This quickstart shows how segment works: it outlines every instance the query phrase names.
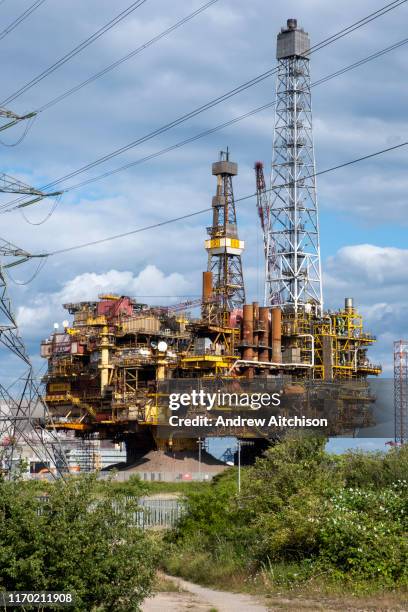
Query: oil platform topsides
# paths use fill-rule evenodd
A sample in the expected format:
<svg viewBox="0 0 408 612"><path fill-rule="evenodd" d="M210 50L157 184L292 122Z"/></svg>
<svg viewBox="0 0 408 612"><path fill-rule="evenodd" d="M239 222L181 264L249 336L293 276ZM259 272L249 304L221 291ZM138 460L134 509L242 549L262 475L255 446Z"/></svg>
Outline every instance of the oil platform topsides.
<svg viewBox="0 0 408 612"><path fill-rule="evenodd" d="M156 436L160 418L160 385L162 381L179 379L245 381L264 377L295 381L299 385L315 382L348 381L358 389L366 385L367 376L381 373L381 366L370 363L366 351L376 339L363 329L363 320L349 297L343 307L334 312L323 310L318 216L312 129L309 59L310 39L292 18L278 35L277 54L278 68L271 188L266 188L262 162L256 162L257 207L263 231L265 259L265 293L263 305L246 303L241 255L245 245L239 238L232 180L239 170L226 150L212 166L212 173L216 178L216 192L212 201L213 218L205 245L208 256L207 270L203 274L202 299L166 307L152 307L128 296L104 294L97 300L64 305L74 320L42 342L41 353L48 361L45 398L57 429L74 430L81 437L98 431L100 437L126 441L129 459L153 448L165 449L171 444L178 450L197 448L196 441L188 438L165 439ZM201 308L201 316L193 318L186 313L193 308Z"/></svg>

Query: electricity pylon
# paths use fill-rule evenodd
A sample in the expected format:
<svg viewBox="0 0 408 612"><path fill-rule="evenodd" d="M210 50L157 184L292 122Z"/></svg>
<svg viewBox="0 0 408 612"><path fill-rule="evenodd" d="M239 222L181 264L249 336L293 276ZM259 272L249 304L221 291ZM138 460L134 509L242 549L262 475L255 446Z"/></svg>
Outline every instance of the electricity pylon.
<svg viewBox="0 0 408 612"><path fill-rule="evenodd" d="M0 127L0 131L3 131L15 125L21 121L31 119L35 117L37 113L33 112L23 115L19 115L9 110L4 108L0 108L0 116L10 120L9 122L1 126Z"/></svg>
<svg viewBox="0 0 408 612"><path fill-rule="evenodd" d="M37 458L62 474L67 468L67 463L59 440L50 420L47 408L34 377L32 364L19 331L7 288L6 270L34 258L31 254L5 240L0 239L0 340L1 356L11 368L16 368L16 380L11 384L6 385L0 373L0 471L9 477L12 473L16 450L23 441L30 447ZM10 193L31 196L26 206L50 196L60 195L56 193L45 193L26 184L6 174L0 173L0 193ZM1 108L0 115L13 119L6 127L10 127L23 118ZM51 431L45 432L44 425L51 423Z"/></svg>
<svg viewBox="0 0 408 612"><path fill-rule="evenodd" d="M408 341L400 340L394 342L394 397L395 419L395 442L402 444L408 443Z"/></svg>
<svg viewBox="0 0 408 612"><path fill-rule="evenodd" d="M7 386L0 375L0 467L2 472L10 476L12 472L16 449L23 441L30 447L37 458L60 472L66 471L67 463L56 432L52 430L45 432L44 426L52 424L47 408L35 379L31 362L20 333L7 289L6 269L20 264L32 258L31 254L4 240L0 240L0 349L0 354L10 367L16 369L16 380ZM3 264L5 259L10 259L9 263Z"/></svg>

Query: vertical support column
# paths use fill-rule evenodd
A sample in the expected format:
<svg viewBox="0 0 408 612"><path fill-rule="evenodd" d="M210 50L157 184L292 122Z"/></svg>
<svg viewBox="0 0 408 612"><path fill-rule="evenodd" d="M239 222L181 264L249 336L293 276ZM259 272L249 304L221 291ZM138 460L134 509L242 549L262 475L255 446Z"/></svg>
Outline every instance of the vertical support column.
<svg viewBox="0 0 408 612"><path fill-rule="evenodd" d="M111 368L109 357L109 351L110 347L109 338L109 330L108 326L104 325L101 332L101 351L100 374L101 394L104 394L105 390L109 383L109 371Z"/></svg>
<svg viewBox="0 0 408 612"><path fill-rule="evenodd" d="M265 362L269 361L269 353L268 349L269 343L269 329L270 325L269 320L269 307L259 307L259 320L258 349L258 360Z"/></svg>
<svg viewBox="0 0 408 612"><path fill-rule="evenodd" d="M272 362L277 363L282 363L281 340L281 312L280 308L276 307L271 309L271 328Z"/></svg>
<svg viewBox="0 0 408 612"><path fill-rule="evenodd" d="M205 321L211 322L212 316L212 312L214 308L214 304L212 304L213 292L213 275L211 271L203 271L202 294L202 316Z"/></svg>
<svg viewBox="0 0 408 612"><path fill-rule="evenodd" d="M203 288L202 295L204 304L205 303L211 300L212 296L212 272L210 271L204 271L203 274Z"/></svg>
<svg viewBox="0 0 408 612"><path fill-rule="evenodd" d="M322 336L322 356L323 360L324 376L323 375L324 380L329 380L329 381L333 379L333 342L331 336Z"/></svg>
<svg viewBox="0 0 408 612"><path fill-rule="evenodd" d="M157 361L156 376L156 380L159 381L165 380L166 376L166 361L163 359Z"/></svg>
<svg viewBox="0 0 408 612"><path fill-rule="evenodd" d="M242 336L243 342L243 360L253 360L253 347L252 349L253 341L253 304L245 304L243 307L243 332Z"/></svg>
<svg viewBox="0 0 408 612"><path fill-rule="evenodd" d="M254 339L253 334L253 324L254 320L253 309L253 304L245 304L243 307L242 337L242 342L243 346L242 357L245 360L252 361L254 356L253 355L253 343ZM253 366L248 366L245 370L245 374L247 378L252 378L254 374Z"/></svg>
<svg viewBox="0 0 408 612"><path fill-rule="evenodd" d="M253 359L258 361L258 348L259 338L258 334L259 326L259 302L253 302Z"/></svg>

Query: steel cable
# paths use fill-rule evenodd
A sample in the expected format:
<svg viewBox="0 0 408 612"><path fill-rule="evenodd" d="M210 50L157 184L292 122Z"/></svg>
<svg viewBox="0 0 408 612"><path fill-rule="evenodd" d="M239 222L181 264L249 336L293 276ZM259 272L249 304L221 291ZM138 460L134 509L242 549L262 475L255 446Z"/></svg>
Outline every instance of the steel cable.
<svg viewBox="0 0 408 612"><path fill-rule="evenodd" d="M75 251L84 248L97 245L121 238L161 227L197 216L212 210L212 207L207 207L203 209L146 226L104 238L84 243L74 246L35 255L35 257L42 257L47 258L53 256ZM360 157L317 172L303 178L302 180L319 176L353 165L395 150L399 149L408 145L408 141L401 143ZM256 192L235 199L235 203L237 203L256 197ZM264 191L268 192L287 186L291 186L288 184L271 187Z"/></svg>
<svg viewBox="0 0 408 612"><path fill-rule="evenodd" d="M129 15L145 3L148 0L138 0L132 3L129 7L120 13L92 35L83 41L73 49L62 57L49 67L4 100L0 105L3 106L16 99L35 85L51 74L90 45L114 27Z"/></svg>
<svg viewBox="0 0 408 612"><path fill-rule="evenodd" d="M207 110L261 82L272 75L277 71L277 67L274 67L252 79L216 98L163 126L115 150L80 168L65 175L42 187L41 189L45 190L86 171L119 155L132 149L198 115ZM407 0L397 0L392 2L334 34L320 42L310 48L309 55L342 38L392 10L407 2Z"/></svg>

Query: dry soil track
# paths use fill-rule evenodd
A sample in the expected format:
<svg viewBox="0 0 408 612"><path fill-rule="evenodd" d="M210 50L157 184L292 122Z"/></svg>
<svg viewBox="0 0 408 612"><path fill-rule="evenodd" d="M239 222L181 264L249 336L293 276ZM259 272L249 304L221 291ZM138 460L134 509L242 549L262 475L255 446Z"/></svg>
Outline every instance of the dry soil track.
<svg viewBox="0 0 408 612"><path fill-rule="evenodd" d="M142 608L143 612L248 612L289 611L296 612L306 610L312 611L335 612L408 612L408 601L399 603L393 598L381 597L380 599L372 598L365 600L354 600L350 598L311 597L295 596L290 598L274 596L262 602L260 598L250 595L226 592L200 586L175 577L166 576L166 578L174 583L180 588L180 592L161 592L144 602Z"/></svg>

